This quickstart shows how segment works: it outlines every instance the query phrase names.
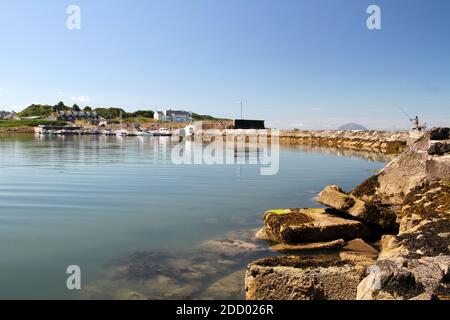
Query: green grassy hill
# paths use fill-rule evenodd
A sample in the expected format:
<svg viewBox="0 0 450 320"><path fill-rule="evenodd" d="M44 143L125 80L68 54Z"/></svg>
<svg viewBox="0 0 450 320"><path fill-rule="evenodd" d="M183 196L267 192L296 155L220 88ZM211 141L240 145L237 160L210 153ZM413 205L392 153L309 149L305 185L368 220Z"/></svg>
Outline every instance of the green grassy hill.
<svg viewBox="0 0 450 320"><path fill-rule="evenodd" d="M33 104L28 107L22 111L18 113L19 118L20 117L33 117L38 116L43 117L50 116L54 109L53 110L54 107L49 105L45 105Z"/></svg>
<svg viewBox="0 0 450 320"><path fill-rule="evenodd" d="M150 110L140 110L133 112L127 112L121 108L96 108L92 110L95 111L101 117L108 120L118 119L122 115L123 120L126 121L133 118L142 118L153 119L154 111ZM60 111L80 110L79 106L73 106L77 108L75 109L66 105L62 102L57 103L59 104L53 106L49 105L33 104L18 113L18 116L23 118L32 117L42 117L42 118L50 116L53 112ZM194 121L220 121L231 120L229 119L217 118L210 115L205 115L194 113L192 115ZM85 107L84 110L89 111L92 109L89 107Z"/></svg>

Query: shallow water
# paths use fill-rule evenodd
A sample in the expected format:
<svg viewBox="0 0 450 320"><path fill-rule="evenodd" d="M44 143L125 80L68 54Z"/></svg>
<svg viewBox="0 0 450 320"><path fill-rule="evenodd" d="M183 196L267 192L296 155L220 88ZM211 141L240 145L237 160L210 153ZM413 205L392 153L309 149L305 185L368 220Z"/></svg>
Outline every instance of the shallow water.
<svg viewBox="0 0 450 320"><path fill-rule="evenodd" d="M204 297L211 283L216 283L216 291L220 291L220 277L231 276L224 282L239 282L246 262L268 254L259 243L254 251L240 255L222 255L203 244L212 239L227 239L230 232L260 228L262 215L266 209L286 207L317 207L314 198L326 184L338 184L348 190L354 187L383 166L386 160L383 156L339 150L282 145L280 149L280 169L276 176L260 176L258 165L174 165L170 158L172 143L169 138L107 137L86 136L78 137L37 137L32 135L0 136L0 298L131 298L126 292L139 290L139 286L152 293L152 298L172 298L161 291L163 287L172 292L183 284L196 283L199 287L194 290L181 290L179 297ZM85 291L69 291L66 287L66 268L70 265L79 265L82 271L82 285ZM139 273L141 279L119 267L131 265L134 269L147 266L162 269L156 274ZM187 274L192 278L173 280L171 274L185 270L190 265ZM218 255L224 259L223 265L218 266ZM111 294L111 285L112 281L117 294Z"/></svg>

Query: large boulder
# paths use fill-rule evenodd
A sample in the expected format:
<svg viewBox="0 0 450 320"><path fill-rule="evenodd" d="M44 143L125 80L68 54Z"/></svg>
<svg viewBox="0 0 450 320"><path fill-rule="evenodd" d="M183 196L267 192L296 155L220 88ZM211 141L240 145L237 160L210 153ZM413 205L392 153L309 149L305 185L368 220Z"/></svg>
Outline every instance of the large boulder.
<svg viewBox="0 0 450 320"><path fill-rule="evenodd" d="M367 270L369 275L357 285L357 300L397 300L410 299L424 292L415 282L414 275L407 268L400 266L392 260L379 260Z"/></svg>
<svg viewBox="0 0 450 320"><path fill-rule="evenodd" d="M320 258L311 258L296 256L281 256L263 259L254 262L247 267L245 286L247 300L355 300L357 292L356 288L358 284L365 276L365 270L368 264L347 260Z"/></svg>
<svg viewBox="0 0 450 320"><path fill-rule="evenodd" d="M368 179L354 189L351 194L364 201L379 205L392 207L401 206L406 196L419 184L425 180L443 179L450 180L450 159L448 145L448 136L449 128L435 128L421 138L413 144L404 152L384 167L379 173Z"/></svg>
<svg viewBox="0 0 450 320"><path fill-rule="evenodd" d="M385 299L422 299L450 299L449 273L450 267L450 184L446 181L425 181L414 188L405 198L400 215L401 221L399 234L382 236L381 249L378 262L370 267L373 272L364 279L358 287L358 299L368 299L372 300ZM374 280L378 280L378 285L373 286Z"/></svg>
<svg viewBox="0 0 450 320"><path fill-rule="evenodd" d="M357 300L388 300L428 299L443 298L448 300L450 291L447 275L450 264L450 256L427 257L420 259L410 259L404 256L397 255L387 258L383 258L368 268L369 275L361 281L357 288Z"/></svg>
<svg viewBox="0 0 450 320"><path fill-rule="evenodd" d="M429 155L443 155L447 153L450 153L450 143L448 142L435 142L431 144L430 145L430 146L427 152L428 152Z"/></svg>
<svg viewBox="0 0 450 320"><path fill-rule="evenodd" d="M445 128L445 127L443 128L434 128L431 130L430 131L430 140L445 140L450 139L450 128Z"/></svg>
<svg viewBox="0 0 450 320"><path fill-rule="evenodd" d="M392 229L396 227L396 214L388 208L383 207L370 203L364 201L351 194L345 193L339 186L333 185L332 186L328 186L319 194L318 201L325 205L336 209L337 210L342 211L363 222L375 224L388 229Z"/></svg>
<svg viewBox="0 0 450 320"><path fill-rule="evenodd" d="M264 216L264 230L258 233L259 236L264 235L263 239L282 243L293 244L313 242L321 242L342 239L352 239L370 236L370 231L365 225L358 221L354 220L346 219L330 214L331 210L319 208L317 209L283 209L267 211Z"/></svg>

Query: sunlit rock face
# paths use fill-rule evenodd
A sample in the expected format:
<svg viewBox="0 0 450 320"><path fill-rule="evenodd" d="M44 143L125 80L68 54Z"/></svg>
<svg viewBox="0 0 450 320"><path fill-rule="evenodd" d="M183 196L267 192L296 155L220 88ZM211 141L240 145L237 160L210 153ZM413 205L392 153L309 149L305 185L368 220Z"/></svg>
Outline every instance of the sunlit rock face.
<svg viewBox="0 0 450 320"><path fill-rule="evenodd" d="M379 255L370 254L370 249L357 255L346 252L336 236L334 241L316 246L336 250L335 258L305 260L295 255L259 260L249 265L246 275L246 295L248 299L362 299L373 300L392 299L405 300L450 299L450 179L449 128L436 128L425 134L377 174L365 181L351 192L345 192L337 186L327 186L318 197L319 202L343 214L346 219L352 218L366 226L377 226L381 237ZM258 234L268 240L283 243L296 242L282 233L286 230L302 230L296 227L314 223L307 211L296 211L266 213L264 221L266 227ZM302 240L323 241L330 240L322 233L323 238L315 239L298 238ZM305 244L296 247L305 249Z"/></svg>
<svg viewBox="0 0 450 320"><path fill-rule="evenodd" d="M357 286L364 277L366 268L373 261L361 259L356 262L355 260L330 258L320 257L308 258L296 256L282 256L277 257L262 259L250 264L246 273L246 298L250 300L329 300L352 300L356 299L357 291Z"/></svg>
<svg viewBox="0 0 450 320"><path fill-rule="evenodd" d="M388 298L397 299L435 299L439 298L446 299L450 297L449 275L450 261L450 185L448 180L432 180L423 182L414 188L405 198L400 214L400 232L396 235L383 237L380 255L375 267L380 268L380 273L386 280L382 282L380 288L372 288L362 285L358 288L358 297L362 299L384 299ZM409 281L400 281L396 278L398 274L408 276Z"/></svg>
<svg viewBox="0 0 450 320"><path fill-rule="evenodd" d="M403 153L392 161L379 173L373 177L367 180L355 189L351 193L363 200L368 200L385 205L401 205L409 192L423 181L431 180L435 179L440 180L450 179L450 155L448 150L442 154L430 154L429 150L437 143L449 143L449 138L442 133L444 128L440 128L430 132L411 146ZM440 140L432 140L432 136L443 138ZM434 134L432 132L440 132Z"/></svg>
<svg viewBox="0 0 450 320"><path fill-rule="evenodd" d="M369 198L376 199L399 206L397 213L397 219L400 225L399 233L395 236L384 237L378 262L373 266L378 269L381 280L380 286L375 288L365 285L370 279L365 279L358 288L358 299L448 299L450 295L450 288L448 274L450 263L450 157L449 150L441 146L449 142L449 128L436 128L414 144L406 152L389 164L378 177L379 185L373 194L364 194Z"/></svg>

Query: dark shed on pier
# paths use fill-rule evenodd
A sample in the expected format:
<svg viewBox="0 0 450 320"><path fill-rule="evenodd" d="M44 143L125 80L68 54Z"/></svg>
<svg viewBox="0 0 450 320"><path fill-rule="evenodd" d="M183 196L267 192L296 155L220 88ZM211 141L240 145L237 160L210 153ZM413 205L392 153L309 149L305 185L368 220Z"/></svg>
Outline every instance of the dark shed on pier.
<svg viewBox="0 0 450 320"><path fill-rule="evenodd" d="M247 120L241 119L237 120L237 118L234 122L234 128L237 129L265 129L265 121L263 120Z"/></svg>

